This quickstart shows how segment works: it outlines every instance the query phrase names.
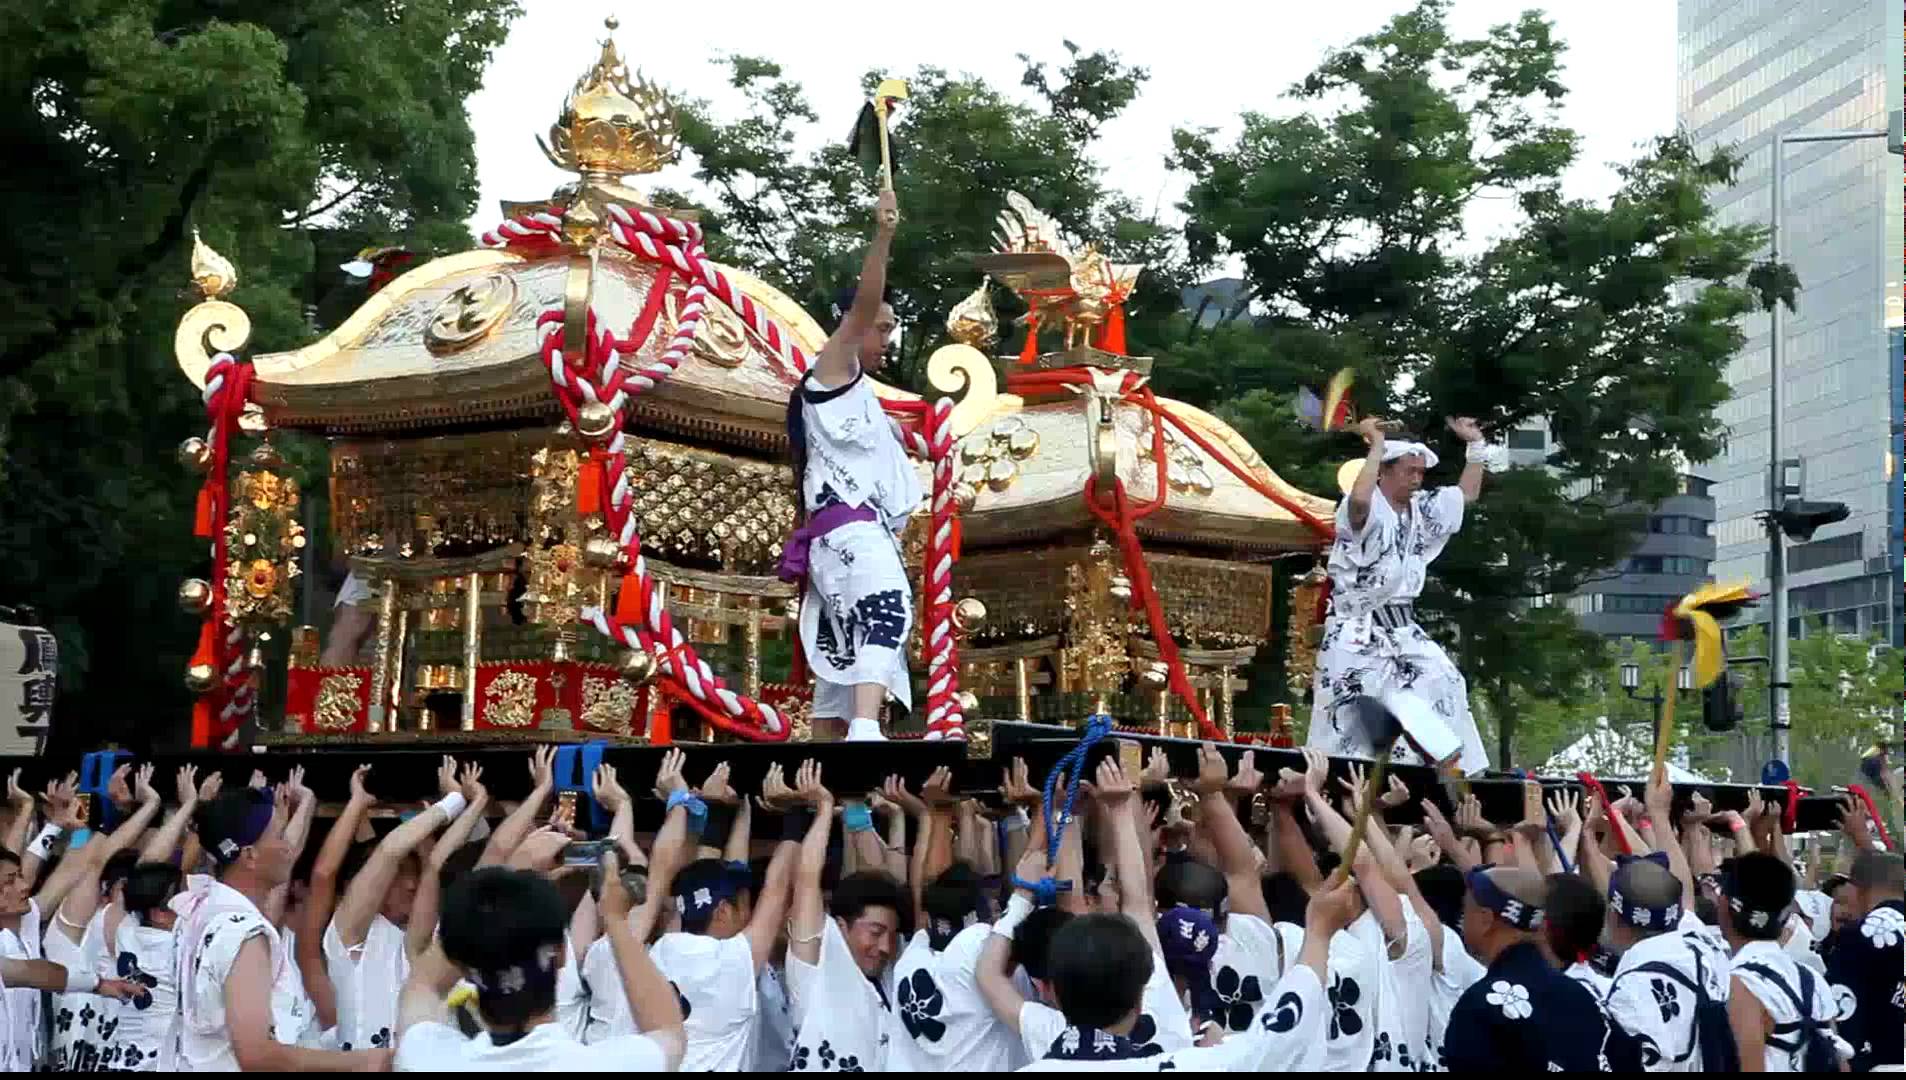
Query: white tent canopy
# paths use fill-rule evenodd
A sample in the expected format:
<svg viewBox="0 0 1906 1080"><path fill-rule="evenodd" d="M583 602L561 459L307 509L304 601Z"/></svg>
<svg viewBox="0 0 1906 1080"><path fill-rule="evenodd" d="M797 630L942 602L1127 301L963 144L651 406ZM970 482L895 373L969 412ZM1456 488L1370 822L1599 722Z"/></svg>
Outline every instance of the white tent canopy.
<svg viewBox="0 0 1906 1080"><path fill-rule="evenodd" d="M1538 771L1543 776L1569 775L1586 771L1599 778L1631 780L1645 783L1653 763L1653 747L1625 736L1611 727L1606 716L1597 717L1595 729L1551 757ZM1666 769L1670 783L1708 783L1713 782L1685 767L1687 757L1684 747L1671 750Z"/></svg>

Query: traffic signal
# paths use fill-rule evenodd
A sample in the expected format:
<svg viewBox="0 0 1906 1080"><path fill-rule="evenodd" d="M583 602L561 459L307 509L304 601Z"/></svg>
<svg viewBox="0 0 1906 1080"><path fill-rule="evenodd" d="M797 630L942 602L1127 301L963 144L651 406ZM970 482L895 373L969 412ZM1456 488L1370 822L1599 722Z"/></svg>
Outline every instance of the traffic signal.
<svg viewBox="0 0 1906 1080"><path fill-rule="evenodd" d="M1734 730L1744 719L1743 705L1739 699L1739 693L1743 686L1738 677L1730 672L1725 673L1703 692L1703 723L1709 730L1717 733Z"/></svg>
<svg viewBox="0 0 1906 1080"><path fill-rule="evenodd" d="M1850 516L1850 509L1846 503L1797 499L1787 501L1772 515L1782 532L1789 538L1798 542L1811 540L1816 530L1821 526L1845 520Z"/></svg>

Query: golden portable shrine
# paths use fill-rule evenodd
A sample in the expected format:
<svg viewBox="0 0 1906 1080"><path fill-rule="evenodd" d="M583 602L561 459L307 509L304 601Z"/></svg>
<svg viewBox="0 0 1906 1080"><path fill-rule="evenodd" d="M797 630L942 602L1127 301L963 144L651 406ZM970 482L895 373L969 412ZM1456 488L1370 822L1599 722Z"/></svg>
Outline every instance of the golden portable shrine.
<svg viewBox="0 0 1906 1080"><path fill-rule="evenodd" d="M213 576L185 583L180 599L203 620L187 681L200 695L193 744L227 746L256 707L266 639L286 625L306 540L298 523L299 490L270 443L273 431L313 432L329 442L329 534L377 616L360 653L326 666L315 627L291 627L284 728L264 742L399 742L455 732L465 741L594 738L647 742L805 739L807 685L763 680L764 655L792 631L797 592L773 573L795 515L785 459L784 403L825 334L800 307L756 276L708 260L694 214L652 206L624 183L675 158L674 112L665 93L629 71L608 39L539 145L572 179L547 199L505 204L506 220L478 250L427 261L390 280L327 336L294 351L243 357L250 321L229 299L238 271L201 241L191 264L201 302L182 317L175 343L179 364L204 394L211 430L181 451L205 475L197 526L213 546ZM1029 200L1006 193L995 250L974 260L989 279L945 318L950 342L929 357L925 397L881 386L932 491L904 545L919 590L915 674L927 691L901 730L986 751L988 720L1074 723L1097 706L1147 733L1230 738L1241 670L1279 628L1290 631L1292 681L1307 681L1309 634L1321 599L1316 576L1277 596L1270 559L1328 543L1333 502L1291 488L1224 422L1147 388L1153 358L1125 356L1121 306L1141 270L1070 242ZM988 293L992 281L1016 291L1030 307L1022 347L995 360L985 353L1001 335Z"/></svg>

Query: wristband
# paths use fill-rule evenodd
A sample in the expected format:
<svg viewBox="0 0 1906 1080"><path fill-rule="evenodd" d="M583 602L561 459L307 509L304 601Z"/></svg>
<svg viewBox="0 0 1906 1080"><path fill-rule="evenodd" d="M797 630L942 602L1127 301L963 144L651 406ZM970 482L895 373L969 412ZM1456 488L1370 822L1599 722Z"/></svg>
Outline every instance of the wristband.
<svg viewBox="0 0 1906 1080"><path fill-rule="evenodd" d="M83 847L93 836L92 830L83 827L74 831L68 842L68 852L73 851Z"/></svg>
<svg viewBox="0 0 1906 1080"><path fill-rule="evenodd" d="M1729 825L1730 831L1737 833L1746 828L1746 824L1743 820L1736 818L1729 818Z"/></svg>
<svg viewBox="0 0 1906 1080"><path fill-rule="evenodd" d="M1004 819L1004 825L1007 832L1021 831L1029 828L1029 816L1023 808L1015 809L1011 815Z"/></svg>
<svg viewBox="0 0 1906 1080"><path fill-rule="evenodd" d="M454 791L444 796L433 805L432 809L443 811L447 822L453 820L467 807L467 798L461 791Z"/></svg>
<svg viewBox="0 0 1906 1080"><path fill-rule="evenodd" d="M1004 913L991 929L993 934L1012 939L1018 927L1034 911L1032 899L1016 891L1008 902Z"/></svg>
<svg viewBox="0 0 1906 1080"><path fill-rule="evenodd" d="M871 831L873 826L871 810L863 803L851 803L844 807L842 813L843 824L848 833L855 833Z"/></svg>
<svg viewBox="0 0 1906 1080"><path fill-rule="evenodd" d="M1506 468L1506 450L1500 446L1477 440L1466 444L1465 461L1471 464L1482 464L1488 471L1499 472Z"/></svg>
<svg viewBox="0 0 1906 1080"><path fill-rule="evenodd" d="M45 861L50 857L53 845L64 832L62 828L53 824L46 824L27 848L27 853Z"/></svg>
<svg viewBox="0 0 1906 1080"><path fill-rule="evenodd" d="M89 994L96 992L101 978L96 973L80 969L68 968L67 971L65 993Z"/></svg>
<svg viewBox="0 0 1906 1080"><path fill-rule="evenodd" d="M701 798L685 789L671 793L667 801L666 812L671 812L678 807L684 807L687 811L690 831L699 835L705 827L708 817L708 806Z"/></svg>
<svg viewBox="0 0 1906 1080"><path fill-rule="evenodd" d="M729 804L705 802L706 819L702 831L704 836L718 837L724 839L730 835L736 822L737 808Z"/></svg>

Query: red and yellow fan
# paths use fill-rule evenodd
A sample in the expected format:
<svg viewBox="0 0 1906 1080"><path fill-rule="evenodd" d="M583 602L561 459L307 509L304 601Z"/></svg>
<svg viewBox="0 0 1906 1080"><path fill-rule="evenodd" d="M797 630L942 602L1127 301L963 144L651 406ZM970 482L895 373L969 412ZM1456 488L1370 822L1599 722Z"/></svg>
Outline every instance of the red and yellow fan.
<svg viewBox="0 0 1906 1080"><path fill-rule="evenodd" d="M1677 670L1683 663L1686 642L1693 641L1692 683L1694 689L1704 690L1720 679L1726 663L1721 622L1730 619L1755 602L1757 597L1746 584L1723 585L1710 582L1680 599L1663 614L1660 630L1661 639L1674 642L1673 667ZM1657 733L1655 764L1658 771L1663 769L1672 732L1675 695L1669 694L1663 706L1660 729Z"/></svg>

